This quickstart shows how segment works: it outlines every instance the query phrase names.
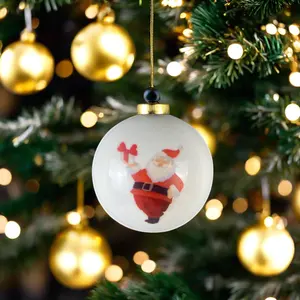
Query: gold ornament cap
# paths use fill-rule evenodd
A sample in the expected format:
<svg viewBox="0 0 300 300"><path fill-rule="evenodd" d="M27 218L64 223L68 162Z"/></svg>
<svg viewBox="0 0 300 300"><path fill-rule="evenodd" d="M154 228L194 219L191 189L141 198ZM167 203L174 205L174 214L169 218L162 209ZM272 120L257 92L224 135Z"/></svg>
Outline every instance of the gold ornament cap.
<svg viewBox="0 0 300 300"><path fill-rule="evenodd" d="M107 24L111 24L115 22L115 15L114 11L109 5L105 4L103 4L99 9L98 15L97 16L97 20L98 22L102 22Z"/></svg>
<svg viewBox="0 0 300 300"><path fill-rule="evenodd" d="M155 104L138 104L137 107L137 113L140 115L156 114L157 115L166 115L170 113L170 109L169 104L162 104L159 103Z"/></svg>
<svg viewBox="0 0 300 300"><path fill-rule="evenodd" d="M36 34L32 31L30 31L26 29L24 29L21 33L20 37L21 41L26 42L31 42L31 43L35 42L36 38Z"/></svg>

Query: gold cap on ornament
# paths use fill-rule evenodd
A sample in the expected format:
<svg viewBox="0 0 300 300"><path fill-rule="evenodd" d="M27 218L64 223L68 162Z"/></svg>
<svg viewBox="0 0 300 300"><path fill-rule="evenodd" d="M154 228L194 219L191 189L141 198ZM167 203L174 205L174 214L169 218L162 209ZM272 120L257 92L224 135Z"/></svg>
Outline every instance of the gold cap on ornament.
<svg viewBox="0 0 300 300"><path fill-rule="evenodd" d="M138 104L137 107L137 113L140 115L156 114L159 115L165 115L170 113L170 109L169 104L162 104L159 103L155 104Z"/></svg>

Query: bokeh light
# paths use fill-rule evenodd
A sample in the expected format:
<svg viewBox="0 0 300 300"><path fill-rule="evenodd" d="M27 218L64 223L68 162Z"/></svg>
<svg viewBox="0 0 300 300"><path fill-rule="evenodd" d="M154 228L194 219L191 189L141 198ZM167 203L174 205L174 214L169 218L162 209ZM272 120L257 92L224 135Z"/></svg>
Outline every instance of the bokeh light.
<svg viewBox="0 0 300 300"><path fill-rule="evenodd" d="M73 71L74 70L73 65L71 61L67 59L61 61L57 64L55 69L56 75L62 78L66 78L72 75Z"/></svg>
<svg viewBox="0 0 300 300"><path fill-rule="evenodd" d="M76 225L80 224L81 220L81 215L77 212L72 211L72 212L67 213L66 218L68 223L72 225Z"/></svg>
<svg viewBox="0 0 300 300"><path fill-rule="evenodd" d="M6 223L5 230L4 232L7 238L11 239L15 239L18 238L21 232L21 229L18 223L14 221L10 221Z"/></svg>
<svg viewBox="0 0 300 300"><path fill-rule="evenodd" d="M290 195L293 189L293 187L292 183L288 180L281 180L279 184L278 185L278 193L282 196L286 196Z"/></svg>
<svg viewBox="0 0 300 300"><path fill-rule="evenodd" d="M294 24L293 24L289 26L289 32L293 35L299 35L300 31L298 25Z"/></svg>
<svg viewBox="0 0 300 300"><path fill-rule="evenodd" d="M89 128L94 127L98 120L98 116L93 112L91 111L87 111L82 114L80 119L81 123L84 127Z"/></svg>
<svg viewBox="0 0 300 300"><path fill-rule="evenodd" d="M156 263L152 260L146 260L146 262L145 260L141 266L141 268L144 272L148 273L152 273L156 268Z"/></svg>
<svg viewBox="0 0 300 300"><path fill-rule="evenodd" d="M300 108L297 104L293 103L292 103L288 105L287 106L285 109L285 115L288 120L294 122L292 121L297 121L300 117Z"/></svg>
<svg viewBox="0 0 300 300"><path fill-rule="evenodd" d="M1 215L0 216L0 234L3 234L5 232L5 228L8 222L7 218L5 216Z"/></svg>
<svg viewBox="0 0 300 300"><path fill-rule="evenodd" d="M99 11L99 7L98 4L94 4L90 5L85 11L85 14L88 19L92 19L96 17Z"/></svg>
<svg viewBox="0 0 300 300"><path fill-rule="evenodd" d="M12 176L11 172L7 169L5 168L1 168L0 171L0 185L6 186L10 184L12 180Z"/></svg>
<svg viewBox="0 0 300 300"><path fill-rule="evenodd" d="M170 62L167 66L166 70L169 75L173 77L177 77L178 76L182 73L183 69L182 64L176 61L172 61L174 62Z"/></svg>
<svg viewBox="0 0 300 300"><path fill-rule="evenodd" d="M270 23L268 23L265 28L267 33L273 35L275 35L277 32L277 28L274 24Z"/></svg>
<svg viewBox="0 0 300 300"><path fill-rule="evenodd" d="M138 265L142 265L146 260L149 260L149 256L146 252L142 251L139 251L134 254L133 259L134 263Z"/></svg>
<svg viewBox="0 0 300 300"><path fill-rule="evenodd" d="M295 87L300 87L300 72L291 72L289 76L289 80L290 84L294 86Z"/></svg>
<svg viewBox="0 0 300 300"><path fill-rule="evenodd" d="M258 156L253 156L246 161L245 166L245 171L246 171L248 175L253 176L257 174L260 171L261 167L261 158Z"/></svg>
<svg viewBox="0 0 300 300"><path fill-rule="evenodd" d="M241 58L243 56L244 50L241 44L237 43L230 44L227 50L228 56L232 59L236 60Z"/></svg>
<svg viewBox="0 0 300 300"><path fill-rule="evenodd" d="M110 265L105 271L105 277L108 281L113 282L117 282L121 280L123 276L123 272L122 268L117 265Z"/></svg>
<svg viewBox="0 0 300 300"><path fill-rule="evenodd" d="M233 205L233 210L237 213L244 213L248 208L248 203L247 199L239 197L240 198L235 199L233 202L232 207Z"/></svg>

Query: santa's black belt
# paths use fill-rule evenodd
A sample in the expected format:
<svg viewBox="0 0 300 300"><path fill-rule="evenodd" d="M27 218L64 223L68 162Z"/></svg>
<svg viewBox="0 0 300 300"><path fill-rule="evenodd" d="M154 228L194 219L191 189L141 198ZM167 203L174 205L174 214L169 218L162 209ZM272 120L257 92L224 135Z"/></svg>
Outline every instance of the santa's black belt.
<svg viewBox="0 0 300 300"><path fill-rule="evenodd" d="M168 194L168 188L165 188L158 185L152 183L142 182L135 182L133 186L134 189L142 190L144 191L151 192L155 192L159 194L161 194L167 196Z"/></svg>

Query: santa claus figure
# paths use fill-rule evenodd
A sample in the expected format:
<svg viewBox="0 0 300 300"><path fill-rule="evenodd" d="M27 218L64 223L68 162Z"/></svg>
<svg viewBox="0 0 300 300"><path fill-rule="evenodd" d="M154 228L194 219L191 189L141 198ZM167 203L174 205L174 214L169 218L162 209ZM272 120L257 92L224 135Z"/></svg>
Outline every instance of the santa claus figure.
<svg viewBox="0 0 300 300"><path fill-rule="evenodd" d="M174 150L170 149L164 149L156 154L154 156L148 163L145 168L141 168L139 164L135 162L135 158L137 155L137 145L132 145L129 150L123 142L118 146L118 151L121 152L121 157L132 177L134 182L131 192L138 208L144 212L148 217L145 221L151 224L157 224L164 213L172 202L174 198L178 197L184 186L183 182L176 173L176 168L175 159L180 153L181 149Z"/></svg>

